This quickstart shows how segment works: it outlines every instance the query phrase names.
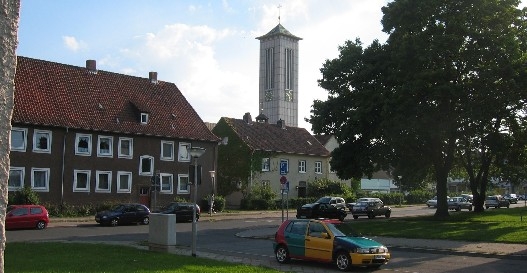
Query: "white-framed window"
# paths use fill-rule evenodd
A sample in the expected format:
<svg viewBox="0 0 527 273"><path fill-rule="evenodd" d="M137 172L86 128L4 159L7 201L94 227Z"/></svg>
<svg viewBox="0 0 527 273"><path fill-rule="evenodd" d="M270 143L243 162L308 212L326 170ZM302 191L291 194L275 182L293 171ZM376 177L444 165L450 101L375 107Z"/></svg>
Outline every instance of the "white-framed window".
<svg viewBox="0 0 527 273"><path fill-rule="evenodd" d="M280 159L280 173L281 175L285 175L289 173L289 163L288 165L289 161L286 159Z"/></svg>
<svg viewBox="0 0 527 273"><path fill-rule="evenodd" d="M140 122L143 124L147 124L149 120L149 116L148 113L141 113L140 120L141 118Z"/></svg>
<svg viewBox="0 0 527 273"><path fill-rule="evenodd" d="M191 156L189 152L189 150L191 147L191 143L181 142L179 143L178 154L178 161L181 162L190 162L191 158Z"/></svg>
<svg viewBox="0 0 527 273"><path fill-rule="evenodd" d="M132 181L132 172L118 171L117 174L117 193L131 193Z"/></svg>
<svg viewBox="0 0 527 273"><path fill-rule="evenodd" d="M266 172L270 171L270 158L262 158L262 172Z"/></svg>
<svg viewBox="0 0 527 273"><path fill-rule="evenodd" d="M8 190L9 191L16 191L22 189L24 184L25 172L25 168L23 167L10 167L9 171Z"/></svg>
<svg viewBox="0 0 527 273"><path fill-rule="evenodd" d="M139 171L139 175L146 176L153 176L154 172L154 159L152 156L146 155L144 155L140 157Z"/></svg>
<svg viewBox="0 0 527 273"><path fill-rule="evenodd" d="M113 157L113 137L111 136L98 136L97 152L97 156L100 157Z"/></svg>
<svg viewBox="0 0 527 273"><path fill-rule="evenodd" d="M178 184L177 193L180 194L189 194L190 192L189 175L187 174L178 174Z"/></svg>
<svg viewBox="0 0 527 273"><path fill-rule="evenodd" d="M49 190L49 181L50 169L48 168L32 168L31 173L31 188L35 191L39 191L48 192Z"/></svg>
<svg viewBox="0 0 527 273"><path fill-rule="evenodd" d="M299 160L298 168L298 172L301 173L305 173L306 171L306 160Z"/></svg>
<svg viewBox="0 0 527 273"><path fill-rule="evenodd" d="M92 147L92 135L88 134L83 134L78 133L76 134L75 149L75 153L76 155L89 156L91 155Z"/></svg>
<svg viewBox="0 0 527 273"><path fill-rule="evenodd" d="M172 141L161 141L161 157L160 159L164 161L173 161L174 159L174 142Z"/></svg>
<svg viewBox="0 0 527 273"><path fill-rule="evenodd" d="M89 170L74 170L74 177L73 192L90 192L90 181L91 171Z"/></svg>
<svg viewBox="0 0 527 273"><path fill-rule="evenodd" d="M96 171L96 184L95 191L98 192L104 192L108 193L111 192L112 171Z"/></svg>
<svg viewBox="0 0 527 273"><path fill-rule="evenodd" d="M322 162L320 161L315 161L315 167L314 169L316 174L322 174Z"/></svg>
<svg viewBox="0 0 527 273"><path fill-rule="evenodd" d="M173 175L171 174L165 173L161 173L160 176L160 184L161 182L160 189L160 193L168 194L172 194L173 192Z"/></svg>
<svg viewBox="0 0 527 273"><path fill-rule="evenodd" d="M34 130L33 139L33 152L42 153L51 153L51 144L52 132L47 130Z"/></svg>
<svg viewBox="0 0 527 273"><path fill-rule="evenodd" d="M121 158L126 158L130 159L133 158L133 138L121 137L119 138L118 149L118 157Z"/></svg>
<svg viewBox="0 0 527 273"><path fill-rule="evenodd" d="M26 152L27 144L27 128L24 128L12 127L11 134L11 142L10 147L12 152L13 151Z"/></svg>

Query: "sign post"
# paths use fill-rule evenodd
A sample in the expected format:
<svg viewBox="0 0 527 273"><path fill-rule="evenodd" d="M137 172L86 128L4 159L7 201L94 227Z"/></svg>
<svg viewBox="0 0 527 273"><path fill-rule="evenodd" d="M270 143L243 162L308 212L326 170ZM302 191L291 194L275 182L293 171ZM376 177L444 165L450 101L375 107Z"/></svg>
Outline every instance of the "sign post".
<svg viewBox="0 0 527 273"><path fill-rule="evenodd" d="M281 176L280 180L281 188L281 200L282 218L282 222L284 222L284 194L286 194L288 196L289 187L289 183L286 177L287 176ZM287 220L288 218L288 208L286 208L287 212Z"/></svg>

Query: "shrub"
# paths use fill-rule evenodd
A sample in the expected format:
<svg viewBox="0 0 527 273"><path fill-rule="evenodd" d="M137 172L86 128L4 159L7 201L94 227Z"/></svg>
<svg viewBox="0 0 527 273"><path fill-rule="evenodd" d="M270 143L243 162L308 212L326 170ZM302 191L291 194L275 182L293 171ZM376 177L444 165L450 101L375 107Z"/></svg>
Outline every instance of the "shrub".
<svg viewBox="0 0 527 273"><path fill-rule="evenodd" d="M15 205L28 204L39 204L40 202L38 194L34 191L28 186L24 186L23 188L15 192L14 193L12 198L8 198L9 203Z"/></svg>
<svg viewBox="0 0 527 273"><path fill-rule="evenodd" d="M342 197L352 195L351 188L347 185L341 182L337 181L333 181L326 178L321 178L323 179L318 179L310 183L308 188L307 195L309 197L319 198L323 196L338 196Z"/></svg>

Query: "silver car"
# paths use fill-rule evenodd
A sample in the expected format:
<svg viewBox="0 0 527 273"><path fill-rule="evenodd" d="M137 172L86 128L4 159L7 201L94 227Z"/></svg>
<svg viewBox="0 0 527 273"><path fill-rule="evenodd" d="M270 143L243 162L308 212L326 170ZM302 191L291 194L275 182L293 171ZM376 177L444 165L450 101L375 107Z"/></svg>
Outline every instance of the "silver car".
<svg viewBox="0 0 527 273"><path fill-rule="evenodd" d="M448 199L448 207L450 210L454 210L459 211L463 209L468 209L466 210L472 211L473 207L472 203L463 197L459 196L460 197L453 197Z"/></svg>

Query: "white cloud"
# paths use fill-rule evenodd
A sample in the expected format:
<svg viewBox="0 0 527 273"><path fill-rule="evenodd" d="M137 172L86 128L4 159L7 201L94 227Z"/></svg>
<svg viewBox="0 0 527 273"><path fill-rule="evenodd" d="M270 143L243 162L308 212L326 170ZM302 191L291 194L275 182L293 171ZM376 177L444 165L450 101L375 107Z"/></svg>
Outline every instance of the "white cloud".
<svg viewBox="0 0 527 273"><path fill-rule="evenodd" d="M82 41L77 41L77 39L75 37L71 36L63 36L62 39L64 44L66 48L74 52L76 52L87 47L85 43Z"/></svg>

